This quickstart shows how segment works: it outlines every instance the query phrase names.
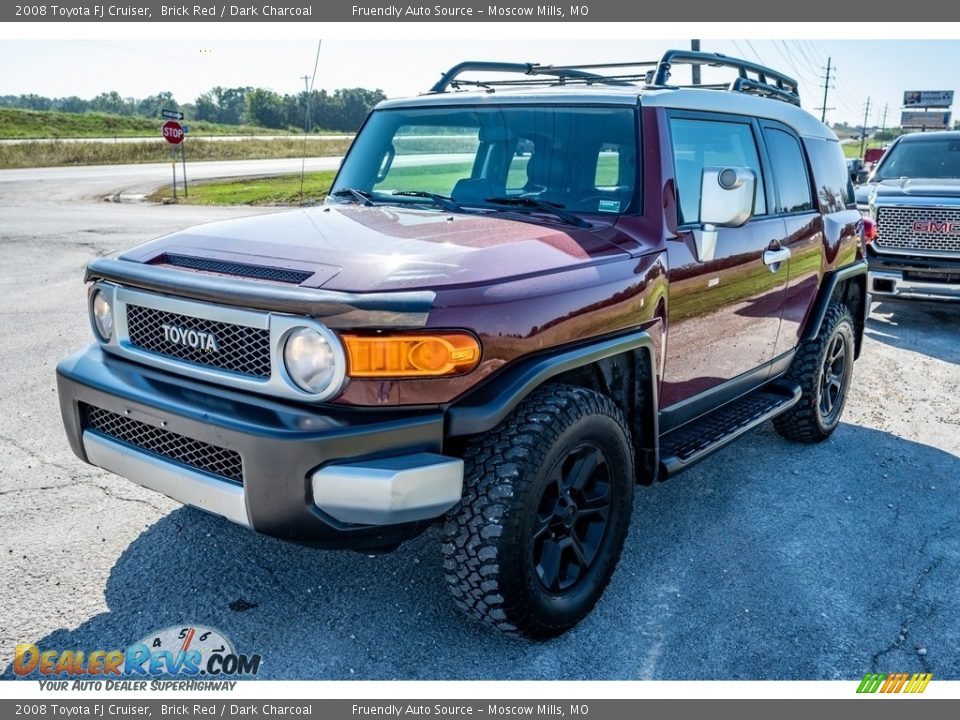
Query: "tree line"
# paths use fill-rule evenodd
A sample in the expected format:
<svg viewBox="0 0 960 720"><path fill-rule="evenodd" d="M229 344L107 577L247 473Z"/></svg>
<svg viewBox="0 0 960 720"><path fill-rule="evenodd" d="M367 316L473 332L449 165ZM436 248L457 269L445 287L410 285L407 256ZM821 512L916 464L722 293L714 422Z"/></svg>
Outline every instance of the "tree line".
<svg viewBox="0 0 960 720"><path fill-rule="evenodd" d="M371 108L386 97L381 89L347 88L334 91L316 90L310 93L281 94L265 88L243 87L226 88L217 86L197 97L193 103L179 103L170 92L163 92L140 99L122 96L115 91L103 93L91 99L73 97L49 98L34 94L0 96L0 107L73 113L96 112L127 116L159 117L162 109L180 110L187 120L203 120L232 125L246 124L275 129L316 130L356 131Z"/></svg>

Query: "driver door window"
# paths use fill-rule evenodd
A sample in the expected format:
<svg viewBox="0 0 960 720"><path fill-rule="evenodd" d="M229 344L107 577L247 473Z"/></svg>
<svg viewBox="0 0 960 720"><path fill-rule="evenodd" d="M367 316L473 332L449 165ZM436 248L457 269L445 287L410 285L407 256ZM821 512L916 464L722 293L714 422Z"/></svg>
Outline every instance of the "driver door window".
<svg viewBox="0 0 960 720"><path fill-rule="evenodd" d="M701 184L702 171L705 167L718 166L746 167L752 169L757 177L754 216L762 216L768 212L756 142L750 125L746 123L712 120L673 118L670 123L674 152L679 226L699 223Z"/></svg>

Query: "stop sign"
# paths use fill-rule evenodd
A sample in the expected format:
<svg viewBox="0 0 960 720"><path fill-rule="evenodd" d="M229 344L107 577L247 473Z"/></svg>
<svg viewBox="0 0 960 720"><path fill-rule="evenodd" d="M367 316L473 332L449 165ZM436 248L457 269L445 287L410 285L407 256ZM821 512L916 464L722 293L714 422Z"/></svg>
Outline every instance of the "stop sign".
<svg viewBox="0 0 960 720"><path fill-rule="evenodd" d="M165 140L174 145L179 144L184 140L184 131L181 125L177 122L172 120L167 122L163 126L162 133Z"/></svg>

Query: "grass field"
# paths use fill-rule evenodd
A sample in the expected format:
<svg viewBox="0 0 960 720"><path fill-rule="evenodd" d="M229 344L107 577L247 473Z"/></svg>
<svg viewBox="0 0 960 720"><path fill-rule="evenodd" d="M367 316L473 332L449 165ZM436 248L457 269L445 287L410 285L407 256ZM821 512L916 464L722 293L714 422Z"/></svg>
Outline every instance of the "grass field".
<svg viewBox="0 0 960 720"><path fill-rule="evenodd" d="M127 142L105 143L77 142L35 143L0 145L0 168L15 168L84 165L98 165L165 162L170 160L170 145L159 139L155 142ZM291 135L290 139L252 139L224 142L193 138L187 141L187 161L257 159L302 157L304 153L304 140ZM310 137L307 142L306 153L308 157L343 156L351 141Z"/></svg>
<svg viewBox="0 0 960 720"><path fill-rule="evenodd" d="M0 108L0 139L32 139L106 137L138 137L159 135L163 119L134 116L122 116L99 113L70 113ZM185 121L194 135L286 135L289 131L246 126L220 124L203 121Z"/></svg>
<svg viewBox="0 0 960 720"><path fill-rule="evenodd" d="M335 176L335 171L305 173L302 196L300 190L300 175L295 175L195 183L188 186L189 197L184 199L181 187L178 192L178 202L184 204L209 205L297 205L322 201L326 196ZM166 186L155 191L147 199L156 202L169 202L172 198L172 187Z"/></svg>
<svg viewBox="0 0 960 720"><path fill-rule="evenodd" d="M299 174L250 179L228 180L199 183L191 189L189 199L178 198L180 202L209 205L258 205L297 204L322 200L333 182L335 171L306 173L303 196L300 195L300 178ZM468 161L430 165L392 168L386 180L373 188L379 192L419 190L449 196L457 181L470 175L473 163ZM507 183L508 187L518 188L526 181L526 165L529 158L516 158L512 164ZM611 158L600 158L596 181L616 182L616 161ZM147 198L160 203L172 199L172 188L162 187Z"/></svg>

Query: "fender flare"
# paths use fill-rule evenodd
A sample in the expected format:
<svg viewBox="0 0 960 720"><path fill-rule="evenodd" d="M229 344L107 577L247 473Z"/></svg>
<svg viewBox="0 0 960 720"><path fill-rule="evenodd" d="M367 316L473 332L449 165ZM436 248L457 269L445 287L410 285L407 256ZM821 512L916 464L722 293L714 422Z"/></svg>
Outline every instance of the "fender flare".
<svg viewBox="0 0 960 720"><path fill-rule="evenodd" d="M519 403L539 386L562 373L592 364L606 358L634 351L646 352L650 362L651 396L654 412L651 422L657 423L657 409L655 347L651 337L644 329L610 338L596 340L527 357L507 366L449 407L446 414L446 437L455 437L480 434L489 431L501 422Z"/></svg>
<svg viewBox="0 0 960 720"><path fill-rule="evenodd" d="M862 260L830 272L823 279L820 290L812 309L805 329L800 342L806 342L814 339L818 336L832 298L838 286L842 283L850 279L867 273L867 260ZM868 291L864 299L863 322L870 311L870 299Z"/></svg>

